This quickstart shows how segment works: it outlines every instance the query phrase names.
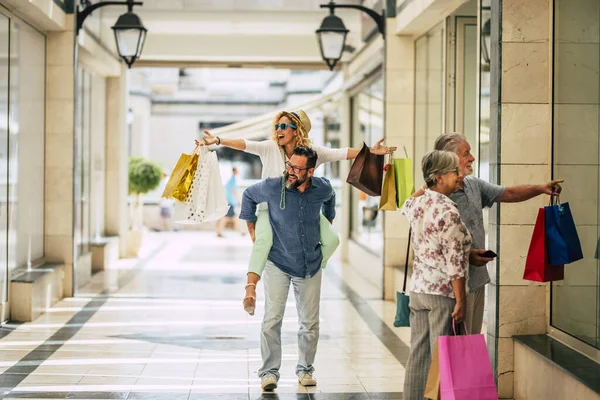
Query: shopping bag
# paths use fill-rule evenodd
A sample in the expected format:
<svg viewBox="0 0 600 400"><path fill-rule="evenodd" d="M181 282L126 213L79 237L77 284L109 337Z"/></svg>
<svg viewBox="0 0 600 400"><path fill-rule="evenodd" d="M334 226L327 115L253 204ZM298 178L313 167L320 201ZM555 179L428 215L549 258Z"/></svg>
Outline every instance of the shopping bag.
<svg viewBox="0 0 600 400"><path fill-rule="evenodd" d="M582 249L570 208L568 203L556 203L557 196L551 195L551 205L545 207L545 220L546 238L550 262L551 265L568 264L574 262L583 258Z"/></svg>
<svg viewBox="0 0 600 400"><path fill-rule="evenodd" d="M404 150L406 158L398 158L394 159L394 171L396 182L396 194L397 198L396 201L398 208L401 208L406 200L411 197L415 190L413 172L413 166L412 159L408 158L405 148Z"/></svg>
<svg viewBox="0 0 600 400"><path fill-rule="evenodd" d="M440 379L439 366L438 345L437 341L434 345L433 351L431 355L432 359L429 370L425 390L424 397L429 399L436 400L440 400Z"/></svg>
<svg viewBox="0 0 600 400"><path fill-rule="evenodd" d="M438 341L439 371L440 379L440 394L442 400L498 400L498 394L496 389L492 367L483 334L467 335L460 336L439 336Z"/></svg>
<svg viewBox="0 0 600 400"><path fill-rule="evenodd" d="M215 152L209 151L203 147L200 152L200 158L196 172L189 192L185 202L185 219L175 222L183 224L198 224L217 220L226 215L229 206L226 200L225 191L221 180L217 157Z"/></svg>
<svg viewBox="0 0 600 400"><path fill-rule="evenodd" d="M379 206L379 210L397 210L396 199L396 186L394 170L394 165L392 162L392 156L390 156L390 162L386 166L385 175L382 188Z"/></svg>
<svg viewBox="0 0 600 400"><path fill-rule="evenodd" d="M207 201L206 203L205 218L204 222L216 221L225 216L229 209L229 205L227 201L224 186L221 179L220 171L216 152L212 151L207 156L207 162L210 163L210 170Z"/></svg>
<svg viewBox="0 0 600 400"><path fill-rule="evenodd" d="M412 233L412 229L409 230L407 250L405 262L404 274L402 292L397 292L397 307L396 314L394 322L395 327L410 327L410 297L406 295L406 291L408 272L408 266L410 258L411 240Z"/></svg>
<svg viewBox="0 0 600 400"><path fill-rule="evenodd" d="M198 146L191 154L182 154L179 159L169 178L161 197L169 199L174 199L184 203L191 186L197 166L199 157L197 152Z"/></svg>
<svg viewBox="0 0 600 400"><path fill-rule="evenodd" d="M383 167L384 159L383 155L376 155L371 153L369 147L364 143L363 146L352 165L346 182L360 190L371 196L380 196L381 194L383 178Z"/></svg>
<svg viewBox="0 0 600 400"><path fill-rule="evenodd" d="M400 292L397 292L397 306L396 315L394 321L394 327L410 327L410 312L409 303L410 297L404 293Z"/></svg>
<svg viewBox="0 0 600 400"><path fill-rule="evenodd" d="M546 241L545 216L545 208L540 208L539 210L529 248L526 261L523 279L538 282L544 282L555 281L564 279L564 265L551 265L549 259Z"/></svg>

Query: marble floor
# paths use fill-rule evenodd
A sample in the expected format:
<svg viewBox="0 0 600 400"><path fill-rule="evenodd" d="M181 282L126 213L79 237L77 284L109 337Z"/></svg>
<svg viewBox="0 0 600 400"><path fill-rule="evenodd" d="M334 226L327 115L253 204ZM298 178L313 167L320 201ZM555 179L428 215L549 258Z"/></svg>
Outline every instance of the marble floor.
<svg viewBox="0 0 600 400"><path fill-rule="evenodd" d="M321 334L315 367L316 387L308 388L299 385L294 374L297 355L297 322L293 295L289 298L282 330L283 358L279 386L275 392L262 393L256 373L260 365L259 334L263 306L262 285L258 289L259 298L256 316L246 315L241 306L244 289L246 264L250 250L250 240L228 230L223 239L210 232L149 233L139 259L121 261L111 270L94 275L92 283L81 289L76 297L62 300L33 323L3 325L0 329L0 388L3 399L29 398L46 399L229 399L233 400L266 399L342 399L346 400L401 399L410 328L393 328L395 303L380 301L380 291L365 279L369 266L360 271L334 260L324 272L321 308Z"/></svg>

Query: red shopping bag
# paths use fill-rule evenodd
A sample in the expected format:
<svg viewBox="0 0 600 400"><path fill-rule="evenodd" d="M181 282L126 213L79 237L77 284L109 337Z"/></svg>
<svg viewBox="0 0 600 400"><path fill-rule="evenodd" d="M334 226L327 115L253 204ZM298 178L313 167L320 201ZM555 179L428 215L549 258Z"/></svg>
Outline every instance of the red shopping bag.
<svg viewBox="0 0 600 400"><path fill-rule="evenodd" d="M555 281L564 279L564 265L550 265L548 251L546 245L545 214L545 209L540 207L538 214L526 261L525 269L523 279L538 282L544 282Z"/></svg>
<svg viewBox="0 0 600 400"><path fill-rule="evenodd" d="M470 335L461 336L439 336L438 341L438 349L440 384L440 394L442 400L498 400L498 395L494 379L494 374L483 334Z"/></svg>

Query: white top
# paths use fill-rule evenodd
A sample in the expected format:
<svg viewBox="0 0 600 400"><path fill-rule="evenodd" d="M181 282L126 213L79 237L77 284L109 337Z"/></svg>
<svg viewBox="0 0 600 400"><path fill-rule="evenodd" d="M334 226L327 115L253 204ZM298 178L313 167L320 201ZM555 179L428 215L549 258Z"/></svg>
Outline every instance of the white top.
<svg viewBox="0 0 600 400"><path fill-rule="evenodd" d="M427 189L422 196L407 199L400 212L408 217L412 230L412 243L414 251L414 260L410 292L438 295L454 298L451 281L464 277L468 280L469 257L472 239L470 233L461 219L457 206L450 198L440 193Z"/></svg>
<svg viewBox="0 0 600 400"><path fill-rule="evenodd" d="M246 152L257 155L260 157L263 166L262 171L262 180L269 178L276 178L282 176L285 169L285 164L286 158L285 154L277 143L270 139L258 142L256 141L245 140L246 148ZM322 146L312 145L311 148L316 151L318 158L315 168L317 168L324 163L343 160L347 160L348 148L334 149Z"/></svg>

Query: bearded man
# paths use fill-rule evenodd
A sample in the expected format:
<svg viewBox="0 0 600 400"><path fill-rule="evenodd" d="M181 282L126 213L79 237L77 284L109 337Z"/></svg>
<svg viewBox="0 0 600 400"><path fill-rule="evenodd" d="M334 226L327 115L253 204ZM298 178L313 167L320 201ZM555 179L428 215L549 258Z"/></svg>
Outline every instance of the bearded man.
<svg viewBox="0 0 600 400"><path fill-rule="evenodd" d="M281 356L281 329L290 285L293 288L300 327L298 333L298 362L295 371L301 386L316 386L313 367L319 335L319 312L322 270L322 254L320 241L320 212L331 223L335 216L335 193L328 179L313 176L318 156L312 148L302 146L294 149L283 176L279 178L271 178L251 186L244 191L240 218L247 221L249 233L254 241L257 204L268 202L268 211L273 234L273 242L263 274L265 297L265 310L261 331L261 353L263 365L258 372L263 390L274 390L280 377ZM257 285L258 275L254 274L257 281L247 285Z"/></svg>

